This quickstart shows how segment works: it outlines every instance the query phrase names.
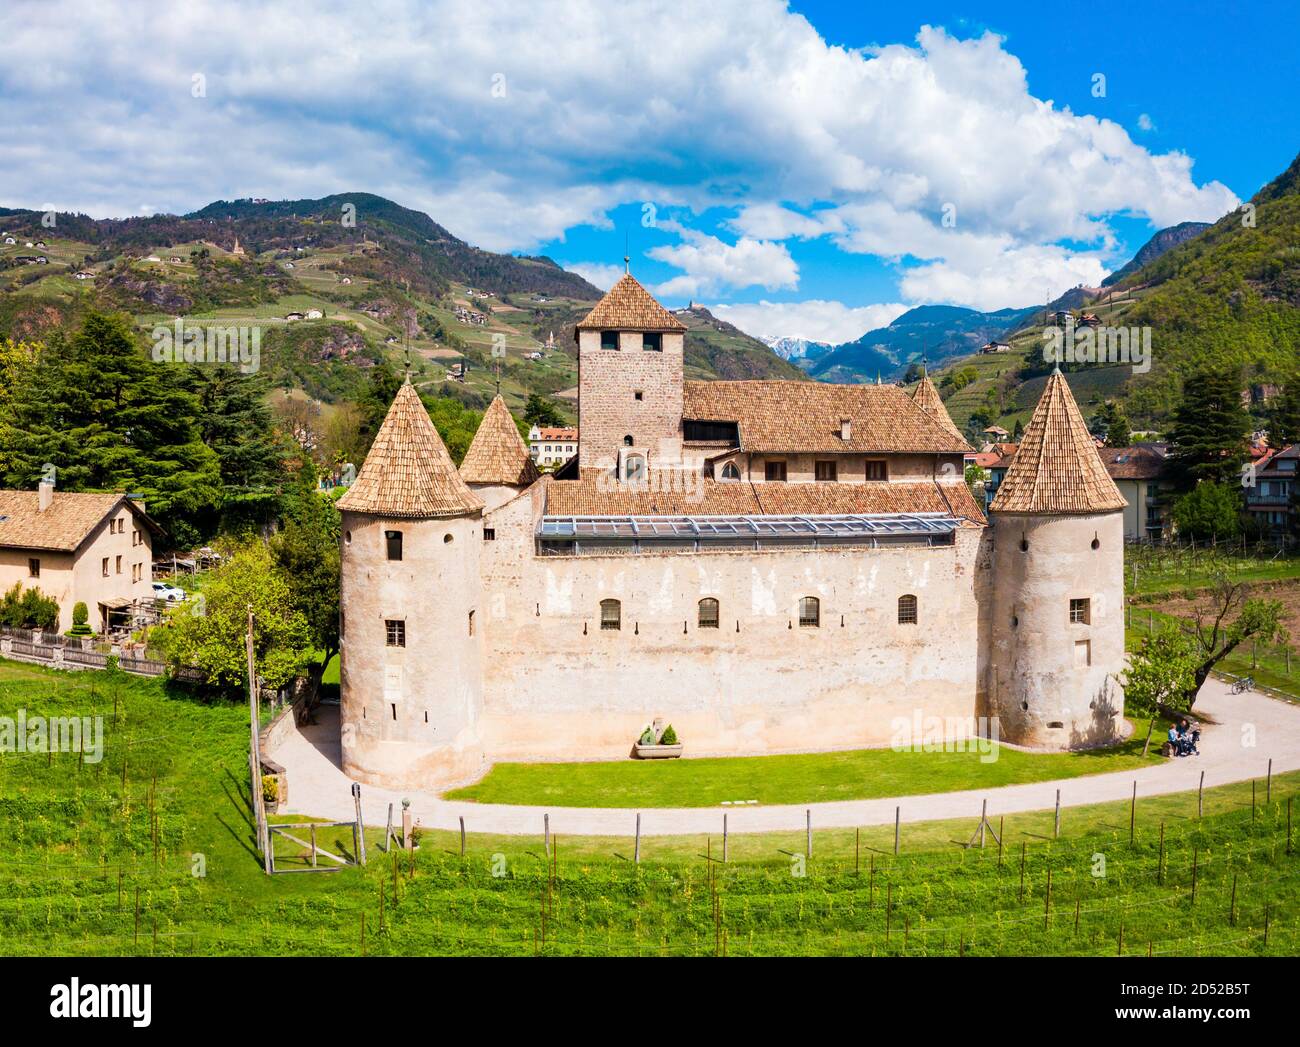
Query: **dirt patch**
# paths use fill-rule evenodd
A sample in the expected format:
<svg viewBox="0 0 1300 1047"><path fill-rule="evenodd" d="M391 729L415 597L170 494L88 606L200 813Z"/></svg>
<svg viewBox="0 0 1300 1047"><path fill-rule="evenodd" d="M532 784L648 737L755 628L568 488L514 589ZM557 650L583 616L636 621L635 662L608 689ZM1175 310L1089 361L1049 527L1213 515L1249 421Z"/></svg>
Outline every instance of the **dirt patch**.
<svg viewBox="0 0 1300 1047"><path fill-rule="evenodd" d="M1291 580L1253 587L1248 597L1278 600L1283 606L1282 624L1293 637L1300 637L1300 580ZM1214 603L1213 592L1208 590L1190 599L1182 597L1167 597L1143 606L1161 612L1189 620L1194 618L1198 610L1208 614ZM1134 607L1134 618L1140 620L1142 609Z"/></svg>

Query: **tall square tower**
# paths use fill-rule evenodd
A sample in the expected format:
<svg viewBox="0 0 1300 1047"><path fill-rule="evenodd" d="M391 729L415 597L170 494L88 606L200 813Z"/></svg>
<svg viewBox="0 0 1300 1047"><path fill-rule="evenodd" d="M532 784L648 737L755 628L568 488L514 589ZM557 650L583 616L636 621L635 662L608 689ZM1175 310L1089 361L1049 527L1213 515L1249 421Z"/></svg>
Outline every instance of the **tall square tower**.
<svg viewBox="0 0 1300 1047"><path fill-rule="evenodd" d="M576 327L579 361L579 468L626 472L651 468L657 463L680 461L682 444L685 326L629 274L625 274Z"/></svg>

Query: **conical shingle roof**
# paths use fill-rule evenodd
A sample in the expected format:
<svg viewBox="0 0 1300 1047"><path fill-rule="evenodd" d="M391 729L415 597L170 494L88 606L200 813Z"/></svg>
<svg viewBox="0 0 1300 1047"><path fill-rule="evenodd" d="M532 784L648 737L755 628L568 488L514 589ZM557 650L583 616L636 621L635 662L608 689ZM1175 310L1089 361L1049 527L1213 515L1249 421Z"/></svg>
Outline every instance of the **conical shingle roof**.
<svg viewBox="0 0 1300 1047"><path fill-rule="evenodd" d="M964 439L962 435L951 419L937 389L927 375L923 374L920 382L913 392L912 396L915 403L933 417L947 431L960 439Z"/></svg>
<svg viewBox="0 0 1300 1047"><path fill-rule="evenodd" d="M487 409L459 470L462 479L469 484L494 484L523 487L537 480L540 474L502 397L498 394Z"/></svg>
<svg viewBox="0 0 1300 1047"><path fill-rule="evenodd" d="M686 331L685 325L659 303L637 280L628 273L622 276L585 318L576 325L576 330L591 329L673 332Z"/></svg>
<svg viewBox="0 0 1300 1047"><path fill-rule="evenodd" d="M992 512L1040 514L1087 514L1122 510L1127 504L1103 465L1095 444L1063 375L1057 370L1049 377L1046 387L990 508Z"/></svg>
<svg viewBox="0 0 1300 1047"><path fill-rule="evenodd" d="M483 502L465 485L416 391L407 380L399 390L378 432L358 477L338 503L339 509L391 517L412 518L438 518L473 513L483 509Z"/></svg>

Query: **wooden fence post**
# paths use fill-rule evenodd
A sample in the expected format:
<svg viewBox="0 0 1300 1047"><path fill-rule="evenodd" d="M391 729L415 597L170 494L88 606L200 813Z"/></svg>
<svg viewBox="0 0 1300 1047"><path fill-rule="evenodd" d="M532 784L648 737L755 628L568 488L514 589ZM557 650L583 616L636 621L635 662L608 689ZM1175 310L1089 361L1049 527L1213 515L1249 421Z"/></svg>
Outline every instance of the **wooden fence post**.
<svg viewBox="0 0 1300 1047"><path fill-rule="evenodd" d="M723 813L723 856L722 860L725 865L728 860L728 817L726 812Z"/></svg>
<svg viewBox="0 0 1300 1047"><path fill-rule="evenodd" d="M366 866L366 856L361 798L361 784L353 782L352 787L352 794L354 799L355 817L355 829L356 853L361 866Z"/></svg>
<svg viewBox="0 0 1300 1047"><path fill-rule="evenodd" d="M1060 790L1059 787L1056 791L1054 825L1054 838L1059 838L1060 822Z"/></svg>
<svg viewBox="0 0 1300 1047"><path fill-rule="evenodd" d="M639 864L641 819L639 811L636 816L635 840L634 849L634 864Z"/></svg>
<svg viewBox="0 0 1300 1047"><path fill-rule="evenodd" d="M464 859L466 851L466 838L465 821L464 816L459 816L460 840L460 856Z"/></svg>
<svg viewBox="0 0 1300 1047"><path fill-rule="evenodd" d="M551 853L550 840L549 813L544 813L544 848L546 856L549 858Z"/></svg>
<svg viewBox="0 0 1300 1047"><path fill-rule="evenodd" d="M812 846L811 812L810 808L806 810L806 854L810 859L813 853Z"/></svg>
<svg viewBox="0 0 1300 1047"><path fill-rule="evenodd" d="M900 817L901 807L896 805L895 833L894 848L894 854L896 857L899 853L900 833Z"/></svg>
<svg viewBox="0 0 1300 1047"><path fill-rule="evenodd" d="M1205 772L1202 770L1200 773L1200 777L1198 787L1198 818L1203 817L1203 789Z"/></svg>

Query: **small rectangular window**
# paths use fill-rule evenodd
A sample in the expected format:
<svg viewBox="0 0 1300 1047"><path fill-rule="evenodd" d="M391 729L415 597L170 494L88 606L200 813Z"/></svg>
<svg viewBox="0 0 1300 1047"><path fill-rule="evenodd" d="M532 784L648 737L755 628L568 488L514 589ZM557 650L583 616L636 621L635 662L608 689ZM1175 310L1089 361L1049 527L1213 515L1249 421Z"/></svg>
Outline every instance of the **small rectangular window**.
<svg viewBox="0 0 1300 1047"><path fill-rule="evenodd" d="M402 532L394 530L385 531L385 536L387 548L387 559L391 561L400 561L403 559L402 550Z"/></svg>
<svg viewBox="0 0 1300 1047"><path fill-rule="evenodd" d="M835 481L837 478L837 463L833 460L820 460L815 462L815 479L818 481Z"/></svg>
<svg viewBox="0 0 1300 1047"><path fill-rule="evenodd" d="M405 624L404 620L386 620L386 638L387 646L394 647L405 647Z"/></svg>
<svg viewBox="0 0 1300 1047"><path fill-rule="evenodd" d="M122 574L122 556L118 554L115 558L115 574Z"/></svg>
<svg viewBox="0 0 1300 1047"><path fill-rule="evenodd" d="M662 352L662 335L658 333L647 332L642 335L642 347L643 351Z"/></svg>
<svg viewBox="0 0 1300 1047"><path fill-rule="evenodd" d="M1071 599L1069 607L1070 621L1073 624L1090 624L1090 600L1086 598L1081 599Z"/></svg>
<svg viewBox="0 0 1300 1047"><path fill-rule="evenodd" d="M494 528L489 528L485 527L483 533L483 541L494 541L496 537Z"/></svg>
<svg viewBox="0 0 1300 1047"><path fill-rule="evenodd" d="M109 565L110 562L108 557L104 557L101 564L102 576L108 578L110 574Z"/></svg>
<svg viewBox="0 0 1300 1047"><path fill-rule="evenodd" d="M884 481L888 479L888 471L887 462L883 460L867 460L865 467L865 477L867 481Z"/></svg>
<svg viewBox="0 0 1300 1047"><path fill-rule="evenodd" d="M782 460L765 462L765 480L774 482L785 481L787 477L786 462Z"/></svg>
<svg viewBox="0 0 1300 1047"><path fill-rule="evenodd" d="M39 558L29 558L29 576L33 578L39 578L40 574L40 562Z"/></svg>
<svg viewBox="0 0 1300 1047"><path fill-rule="evenodd" d="M602 331L600 337L600 346L602 350L619 350L619 335L617 331Z"/></svg>

